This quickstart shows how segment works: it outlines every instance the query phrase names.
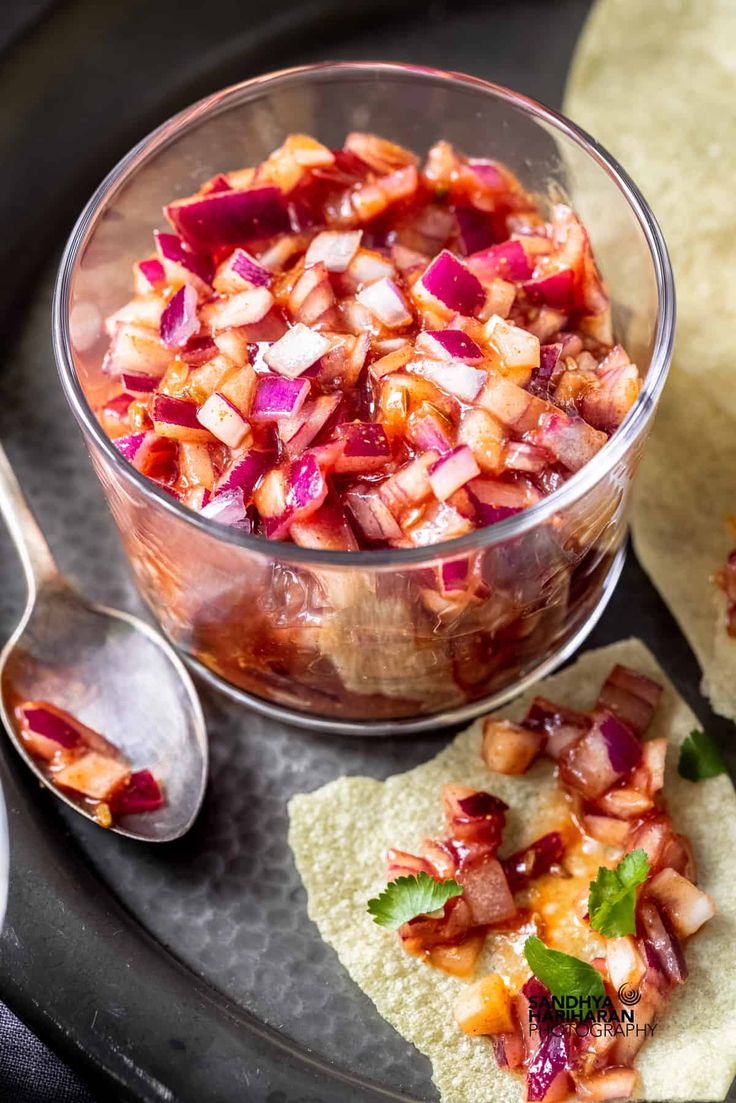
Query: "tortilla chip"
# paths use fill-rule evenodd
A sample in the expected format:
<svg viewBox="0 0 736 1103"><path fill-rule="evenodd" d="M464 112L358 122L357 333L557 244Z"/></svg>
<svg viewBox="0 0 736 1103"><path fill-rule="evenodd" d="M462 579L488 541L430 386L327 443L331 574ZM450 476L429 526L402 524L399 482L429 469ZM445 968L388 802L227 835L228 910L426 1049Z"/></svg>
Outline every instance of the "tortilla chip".
<svg viewBox="0 0 736 1103"><path fill-rule="evenodd" d="M565 110L618 158L649 200L662 227L672 259L677 284L678 320L674 363L638 479L633 528L635 548L643 566L670 607L693 648L704 672L703 688L717 712L736 718L736 641L726 633L725 598L710 580L735 542L726 517L736 512L736 390L733 372L733 334L736 323L736 301L732 286L736 263L736 206L732 196L736 173L736 5L723 0L675 0L643 4L635 0L598 0L580 38L567 89Z"/></svg>
<svg viewBox="0 0 736 1103"><path fill-rule="evenodd" d="M295 796L290 803L290 844L307 891L309 915L357 984L368 994L382 1016L432 1061L434 1079L446 1103L518 1103L524 1098L520 1077L498 1069L489 1040L462 1035L453 1018L453 1001L465 982L444 974L404 952L396 934L374 924L365 903L386 884L385 849L390 846L416 850L423 836L437 834L444 828L439 792L442 784L451 781L489 790L511 804L504 840L504 853L531 841L557 823L551 762L541 761L524 777L507 777L486 771L480 756L481 721L477 722L430 762L383 782L358 777L337 779L312 794ZM719 912L686 946L690 978L673 996L653 1038L646 1042L636 1061L646 1100L692 1101L724 1099L736 1071L736 1054L732 1036L733 1005L736 998L736 877L736 793L725 775L694 784L677 776L677 752L669 750L665 788L675 826L691 838L698 864L700 887L714 896ZM575 708L590 709L606 676L616 662L632 666L662 683L666 690L649 734L667 737L676 746L699 724L643 644L633 640L584 654L575 665L546 680L502 712L520 719L536 691ZM478 975L493 968L496 951L490 938ZM718 832L713 831L713 813L718 813Z"/></svg>

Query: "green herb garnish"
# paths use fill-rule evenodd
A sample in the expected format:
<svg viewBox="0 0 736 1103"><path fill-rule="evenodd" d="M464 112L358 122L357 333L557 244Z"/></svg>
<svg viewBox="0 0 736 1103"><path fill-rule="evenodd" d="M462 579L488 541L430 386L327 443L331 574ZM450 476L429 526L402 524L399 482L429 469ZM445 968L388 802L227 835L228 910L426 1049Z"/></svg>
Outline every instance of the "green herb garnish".
<svg viewBox="0 0 736 1103"><path fill-rule="evenodd" d="M601 974L591 965L573 956L548 948L537 936L531 936L525 940L524 949L526 959L534 975L543 983L553 996L564 999L567 995L581 1000L587 997L595 997L602 1000L605 996L605 990Z"/></svg>
<svg viewBox="0 0 736 1103"><path fill-rule="evenodd" d="M417 875L402 876L388 883L380 895L368 901L368 910L378 925L395 930L408 921L422 915L428 915L441 909L448 900L462 894L464 888L453 879L438 881L421 870Z"/></svg>
<svg viewBox="0 0 736 1103"><path fill-rule="evenodd" d="M678 765L678 773L682 777L693 782L713 777L728 772L725 763L717 746L709 736L702 730L693 730L683 743L681 747Z"/></svg>
<svg viewBox="0 0 736 1103"><path fill-rule="evenodd" d="M596 879L590 882L588 902L589 921L592 928L608 937L619 937L636 933L635 907L636 903L636 888L646 880L650 870L649 860L645 851L639 848L627 853L613 870L600 866Z"/></svg>

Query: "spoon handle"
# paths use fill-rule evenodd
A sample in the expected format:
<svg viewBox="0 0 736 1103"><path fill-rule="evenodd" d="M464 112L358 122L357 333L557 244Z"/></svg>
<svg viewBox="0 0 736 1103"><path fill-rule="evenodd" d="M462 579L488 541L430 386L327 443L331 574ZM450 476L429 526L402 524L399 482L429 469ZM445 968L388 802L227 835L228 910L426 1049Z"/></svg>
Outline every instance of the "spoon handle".
<svg viewBox="0 0 736 1103"><path fill-rule="evenodd" d="M30 593L34 595L42 584L58 576L58 571L47 543L24 497L20 486L1 443L0 446L0 508L20 557L25 572Z"/></svg>

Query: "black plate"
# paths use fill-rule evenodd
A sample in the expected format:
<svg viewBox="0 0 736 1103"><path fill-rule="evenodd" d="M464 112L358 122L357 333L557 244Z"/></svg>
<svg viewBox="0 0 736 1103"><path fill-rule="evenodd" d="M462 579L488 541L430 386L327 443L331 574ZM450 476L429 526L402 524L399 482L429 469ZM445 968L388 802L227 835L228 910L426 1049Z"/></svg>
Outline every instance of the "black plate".
<svg viewBox="0 0 736 1103"><path fill-rule="evenodd" d="M286 843L286 799L340 774L364 772L383 777L435 754L450 733L402 742L328 739L272 724L203 689L212 747L212 776L202 816L187 839L163 848L146 848L95 829L41 791L4 741L0 745L0 769L11 825L11 877L8 915L0 946L0 995L24 1020L91 1078L104 1098L195 1103L239 1100L277 1103L436 1099L428 1063L387 1026L348 978L306 917L304 895ZM372 58L407 60L477 73L559 106L570 53L589 5L583 0L482 3L280 3L269 6L234 0L184 6L181 0L118 2L41 3L41 19L7 55L0 70L0 152L5 200L0 246L3 268L0 432L63 567L92 597L135 610L140 606L103 500L56 382L49 339L49 296L59 249L78 209L109 166L153 125L200 95L257 72L310 60ZM704 720L710 717L698 694L699 670L667 611L631 556L617 594L590 641L592 647L635 633L649 643ZM0 532L0 639L11 633L23 603L19 570L4 533Z"/></svg>

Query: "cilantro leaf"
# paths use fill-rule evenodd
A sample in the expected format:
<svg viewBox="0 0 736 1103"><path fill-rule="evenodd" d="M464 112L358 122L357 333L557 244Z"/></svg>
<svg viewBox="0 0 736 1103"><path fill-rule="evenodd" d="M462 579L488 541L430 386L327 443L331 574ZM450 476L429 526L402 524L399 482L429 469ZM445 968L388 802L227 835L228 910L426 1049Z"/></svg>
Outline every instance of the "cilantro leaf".
<svg viewBox="0 0 736 1103"><path fill-rule="evenodd" d="M590 964L570 955L548 948L537 936L531 936L525 940L524 951L529 966L536 977L545 985L552 995L562 998L572 996L581 999L588 997L605 998L605 990L601 974Z"/></svg>
<svg viewBox="0 0 736 1103"><path fill-rule="evenodd" d="M726 766L718 748L711 738L702 730L693 730L687 738L682 743L678 765L678 772L681 777L694 782L700 780L710 778L726 772Z"/></svg>
<svg viewBox="0 0 736 1103"><path fill-rule="evenodd" d="M600 866L596 879L590 882L588 905L590 927L609 937L619 937L636 933L635 907L636 901L636 887L644 882L649 874L650 866L646 852L639 848L625 855L613 871Z"/></svg>
<svg viewBox="0 0 736 1103"><path fill-rule="evenodd" d="M452 879L438 881L421 870L417 875L402 876L388 883L385 889L378 896L368 901L367 908L377 924L396 931L403 923L422 915L427 915L443 907L448 900L463 893L463 887Z"/></svg>

